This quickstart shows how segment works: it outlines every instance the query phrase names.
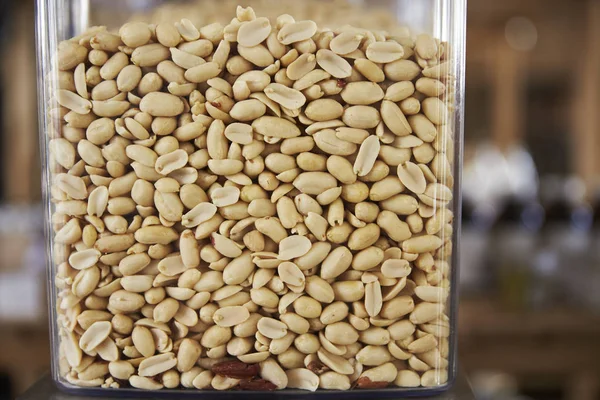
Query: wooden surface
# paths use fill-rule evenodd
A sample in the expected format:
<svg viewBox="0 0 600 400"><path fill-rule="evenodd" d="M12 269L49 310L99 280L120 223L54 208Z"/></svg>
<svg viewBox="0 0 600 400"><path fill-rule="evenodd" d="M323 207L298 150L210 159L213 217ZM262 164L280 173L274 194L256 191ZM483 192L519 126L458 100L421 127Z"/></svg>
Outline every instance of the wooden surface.
<svg viewBox="0 0 600 400"><path fill-rule="evenodd" d="M583 310L563 309L552 309L524 312L502 310L496 305L483 299L478 301L462 300L459 314L459 351L461 363L470 373L470 368L479 370L498 371L513 375L523 387L539 386L552 387L563 391L565 400L597 400L600 395L600 332L600 316Z"/></svg>
<svg viewBox="0 0 600 400"><path fill-rule="evenodd" d="M47 325L47 319L45 318L40 321L40 326L33 326L29 324L25 326L13 326L9 329L4 322L0 322L0 365L4 374L8 374L11 380L13 394L22 393L38 379L48 368L50 364L50 345L48 340Z"/></svg>

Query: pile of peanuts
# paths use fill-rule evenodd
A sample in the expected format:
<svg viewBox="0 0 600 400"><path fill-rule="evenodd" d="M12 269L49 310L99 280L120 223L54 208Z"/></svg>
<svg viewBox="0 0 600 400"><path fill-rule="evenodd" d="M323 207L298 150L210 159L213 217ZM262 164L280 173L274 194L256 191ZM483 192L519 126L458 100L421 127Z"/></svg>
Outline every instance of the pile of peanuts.
<svg viewBox="0 0 600 400"><path fill-rule="evenodd" d="M251 8L237 7L236 17L226 26L216 23L198 28L186 18L174 24L125 23L116 34L97 26L76 37L59 43L48 82L48 158L53 234L53 263L58 340L58 373L68 384L83 387L158 389L181 388L226 390L333 389L440 386L448 381L450 321L448 313L453 227L453 119L454 87L447 44L424 34L413 38L345 26L336 30L319 29L313 20L297 21L287 13L273 20L257 17Z"/></svg>
<svg viewBox="0 0 600 400"><path fill-rule="evenodd" d="M362 2L343 0L246 0L243 5L252 7L256 14L275 20L281 13L287 13L294 16L298 20L314 20L320 28L331 27L338 27L346 25L367 29L375 27L380 30L385 30L388 34L398 36L408 36L409 32L406 27L399 24L396 11L406 15L406 10L400 9L397 0L371 0L367 2ZM239 0L191 0L184 2L166 2L149 11L136 14L131 19L137 21L150 22L155 24L164 23L173 23L187 17L195 26L201 26L216 22L226 25L231 21L231 17L236 11Z"/></svg>

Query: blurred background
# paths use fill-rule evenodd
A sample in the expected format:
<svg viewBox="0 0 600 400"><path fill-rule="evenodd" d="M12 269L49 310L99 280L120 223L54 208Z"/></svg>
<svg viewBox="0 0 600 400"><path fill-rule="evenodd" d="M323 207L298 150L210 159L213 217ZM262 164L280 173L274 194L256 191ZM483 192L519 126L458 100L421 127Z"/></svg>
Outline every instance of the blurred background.
<svg viewBox="0 0 600 400"><path fill-rule="evenodd" d="M459 341L460 364L473 385L479 399L543 399L590 400L600 397L600 0L468 0L468 18L464 186L464 206L460 278ZM34 1L0 1L0 6L0 208L0 400L20 394L49 368L49 353L43 229L38 148L34 22Z"/></svg>

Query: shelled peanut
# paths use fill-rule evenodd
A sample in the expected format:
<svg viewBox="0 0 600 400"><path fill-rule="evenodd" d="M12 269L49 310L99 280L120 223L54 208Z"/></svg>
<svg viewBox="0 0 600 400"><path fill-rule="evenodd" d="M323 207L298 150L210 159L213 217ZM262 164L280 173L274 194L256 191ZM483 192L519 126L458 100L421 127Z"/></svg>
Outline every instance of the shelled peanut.
<svg viewBox="0 0 600 400"><path fill-rule="evenodd" d="M315 23L282 15L275 21L256 17L252 9L238 7L236 16L227 27L215 24L198 28L185 19L174 25L130 22L112 34L99 26L59 44L49 85L48 147L52 203L53 250L59 339L60 375L74 386L153 389L172 388L269 390L289 388L330 389L437 386L447 382L450 326L446 305L450 290L452 240L453 90L446 44L423 34L413 40L346 26L337 30L320 30Z"/></svg>

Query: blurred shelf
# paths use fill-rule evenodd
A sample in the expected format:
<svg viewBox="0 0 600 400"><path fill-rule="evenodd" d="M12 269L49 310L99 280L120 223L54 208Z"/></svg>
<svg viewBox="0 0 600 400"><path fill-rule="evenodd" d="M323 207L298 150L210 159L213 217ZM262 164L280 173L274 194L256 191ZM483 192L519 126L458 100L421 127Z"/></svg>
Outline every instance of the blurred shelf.
<svg viewBox="0 0 600 400"><path fill-rule="evenodd" d="M600 315L581 309L554 308L524 311L504 310L498 305L488 299L470 299L461 301L459 316L459 348L461 364L469 373L476 371L500 371L514 376L522 387L531 387L542 382L562 391L566 400L594 400L600 397L600 386L598 380L600 373Z"/></svg>
<svg viewBox="0 0 600 400"><path fill-rule="evenodd" d="M553 308L537 310L519 311L503 309L497 304L487 299L461 299L459 317L460 335L464 337L469 336L492 335L496 336L541 335L594 335L600 338L600 314L583 309L565 308Z"/></svg>

